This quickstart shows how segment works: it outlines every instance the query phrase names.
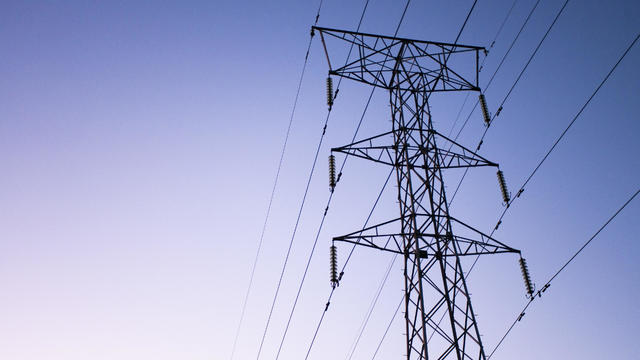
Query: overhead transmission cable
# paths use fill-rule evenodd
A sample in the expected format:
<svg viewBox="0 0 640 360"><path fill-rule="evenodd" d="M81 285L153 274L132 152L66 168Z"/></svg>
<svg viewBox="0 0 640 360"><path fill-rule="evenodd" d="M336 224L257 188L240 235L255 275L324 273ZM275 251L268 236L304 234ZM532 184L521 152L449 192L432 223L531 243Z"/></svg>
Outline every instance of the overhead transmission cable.
<svg viewBox="0 0 640 360"><path fill-rule="evenodd" d="M508 204L509 205L518 198L524 189L525 185L530 181L540 167L584 110L589 103L635 44L640 37L639 33L610 70L602 81L583 105L567 127L527 178L519 190L517 196L512 199ZM550 284L575 258L594 239L636 196L640 191L639 189L631 197L582 247L557 271L537 293L538 297L550 286ZM508 334L522 317L525 311L535 298L534 295L530 300L495 348L489 356L489 359L502 343ZM551 25L545 34L545 38L554 24L569 1L566 1ZM506 206L490 236L496 231L502 219L510 206ZM502 106L517 83L517 79L516 81L503 101ZM468 273L472 271L479 257L476 258ZM518 78L518 81L524 71L524 68ZM394 315L388 327L390 327L395 315ZM540 43L534 53L539 49ZM530 63L531 57L525 67ZM380 343L384 340L384 336Z"/></svg>
<svg viewBox="0 0 640 360"><path fill-rule="evenodd" d="M261 251L269 217L270 215L275 194L288 142L301 89L308 61L310 50L312 44L313 36L310 36L298 84L283 143L278 164L276 173L271 192L264 221L259 239L255 257L254 258L250 274L249 283L244 298L239 322L236 331L232 348L230 359L234 359L237 343L239 336L246 312L246 308L254 280L256 267ZM320 0L315 19L315 25L318 22L322 6L323 0Z"/></svg>
<svg viewBox="0 0 640 360"><path fill-rule="evenodd" d="M496 228L502 220L510 206L516 199L520 197L526 186L539 169L566 134L583 112L602 87L610 77L615 70L636 43L640 37L640 33L638 33L634 39L619 58L596 88L569 123L547 152L526 179L519 189L516 196L512 199L504 209L497 223Z"/></svg>
<svg viewBox="0 0 640 360"><path fill-rule="evenodd" d="M563 131L529 175L520 187L516 194L516 196L511 199L504 208L489 236L491 237L499 227L505 215L508 211L515 200L519 198L524 191L525 187L537 172L549 156L583 112L591 101L610 77L615 70L636 43L640 37L640 33L638 33L634 39L619 58L582 106ZM479 257L476 257L468 273L472 271Z"/></svg>
<svg viewBox="0 0 640 360"><path fill-rule="evenodd" d="M500 104L499 109L503 107L517 85L533 59L534 59L545 40L568 4L569 0L565 0L563 5L556 14L553 21L548 27L545 33L530 56L514 82ZM496 111L493 115L490 122L487 125L480 139L476 148L477 152L483 143L485 137L491 125L498 115L500 111ZM463 174L451 198L451 202L454 200L468 172L468 167ZM467 122L466 120L465 123L454 139L454 141L458 139ZM535 10L535 7L531 10ZM531 15L531 11L529 15ZM528 22L529 17L527 19Z"/></svg>
<svg viewBox="0 0 640 360"><path fill-rule="evenodd" d="M489 48L487 51L487 55L483 58L482 62L479 68L479 72L481 72L483 68L487 58L490 53L491 55L491 50L495 44L498 37L502 31L516 4L519 0L514 0L511 6L503 20L496 34L493 39ZM466 96L460 109L458 112L450 130L447 135L447 137L451 137L451 133L452 133L469 98L471 92L467 92Z"/></svg>
<svg viewBox="0 0 640 360"><path fill-rule="evenodd" d="M512 85L509 91L504 97L500 106L502 107L510 95L520 79L535 56L560 16L563 12L569 0L566 0L562 7L559 10L540 41L529 58L525 65ZM507 210L517 197L518 199L522 191L518 191L517 195L511 199L506 205L504 210L497 223L489 235L490 238L497 230ZM454 200L468 172L466 168L460 180L452 197L451 202ZM537 6L539 1L538 0L532 9L516 37L517 38L521 32ZM472 271L480 257L481 256L476 256L467 274L468 277ZM479 149L488 130L489 126L487 126L478 144L477 150ZM493 116L490 125L497 115L497 111ZM462 129L458 132L458 136L466 124L466 121ZM442 321L444 317L441 317L438 323ZM509 51L515 42L514 41L509 49Z"/></svg>
<svg viewBox="0 0 640 360"><path fill-rule="evenodd" d="M468 12L466 17L458 33L454 42L454 46L457 45L459 39L462 33L465 28L470 17L476 5L478 0L474 0L474 1L469 11Z"/></svg>
<svg viewBox="0 0 640 360"><path fill-rule="evenodd" d="M359 332L352 344L350 352L346 360L351 360L356 350L361 338L374 310L379 299L383 289L388 279L390 273L397 258L398 254L394 254L386 271L375 294L373 299L360 327L359 328Z"/></svg>
<svg viewBox="0 0 640 360"><path fill-rule="evenodd" d="M299 299L308 271L314 253L319 239L320 234L324 224L333 196L333 192L331 192L326 206L309 256L293 303L288 318L276 355L276 360L279 358L281 352ZM331 113L331 107L329 109L323 130L322 136L315 155L314 166L318 156L324 135L326 130L329 117ZM360 29L365 14L370 0L367 0L362 11L356 31ZM342 78L340 78L337 85L335 95L331 94L331 95L334 100L339 91ZM354 140L357 135L359 129L362 123L365 114L362 115L354 136ZM345 158L339 171L338 180L339 181L347 159ZM345 62L347 64L353 48L353 44L352 44ZM312 174L310 174L306 190L308 191ZM370 96L369 101L372 100Z"/></svg>
<svg viewBox="0 0 640 360"><path fill-rule="evenodd" d="M505 97L504 97L500 107L502 107L508 98L533 59L553 27L564 10L569 0L567 0L556 14L553 21L547 29L544 35L534 50ZM488 88L496 74L502 65L534 12L539 4L540 0L538 0L534 5L528 14L520 29L492 76L487 86ZM450 201L450 204L455 199L461 184L466 176L469 169L467 168L458 184ZM478 151L490 125L499 112L496 112L485 130L483 135L478 144L477 149ZM477 106L478 102L475 105L462 127L453 140L457 140L460 134L466 125L471 115ZM478 254L466 275L468 276L475 266L480 256ZM439 319L438 324L440 324L446 314L442 314L444 315ZM428 338L431 339L435 333L435 329ZM492 236L496 229L494 229L489 236Z"/></svg>
<svg viewBox="0 0 640 360"><path fill-rule="evenodd" d="M307 360L310 354L328 309L333 295L336 288L332 288L329 295L323 312L322 313L311 341L309 345L304 359ZM386 187L390 178L393 173L393 168L389 174L375 202L373 207L368 216L363 227L364 228L370 219ZM364 109L359 123L353 136L353 140L355 140L375 90L374 86L371 91ZM403 10L401 17L394 33L394 37L396 37L403 22L409 6L412 0L407 0L406 4ZM354 251L355 245L353 246L340 272L340 277L344 274L344 270ZM339 179L348 157L347 155L343 161L338 178ZM388 56L385 57L383 64L388 60ZM339 84L342 79L340 77ZM331 201L331 194L329 201ZM326 208L325 210L325 217L326 215ZM319 228L318 233L319 235L320 230ZM313 255L313 252L310 257Z"/></svg>
<svg viewBox="0 0 640 360"><path fill-rule="evenodd" d="M305 356L305 360L307 360L309 356L318 334L320 328L323 322L325 316L330 306L332 298L336 288L332 288L330 292L326 303L323 311L316 327L314 334L310 343L308 347L307 352ZM392 169L386 179L364 223L363 228L367 228L366 227L374 211L378 204L381 197L384 192L393 173L393 169ZM342 277L347 264L353 253L353 247L341 269L340 277Z"/></svg>
<svg viewBox="0 0 640 360"><path fill-rule="evenodd" d="M506 58L509 54L529 21L533 13L536 9L540 1L538 0L531 9L513 41L511 43L507 51L503 56L498 66L492 75L488 83L487 87L492 83L493 79L502 66ZM518 0L515 0L512 4L501 24L489 48L493 48L496 40L513 10ZM474 2L465 20L461 29L456 38L455 44L457 43L471 13L475 6L476 2ZM458 115L459 116L466 102L466 98ZM471 113L463 125L463 129L471 115ZM482 61L481 69L486 60L486 56ZM390 327L395 317L395 314L388 326ZM451 133L458 119L457 118L450 132ZM478 102L477 101L472 110L473 113ZM384 339L384 335L378 346L379 347ZM461 133L457 133L456 140L459 135ZM377 354L377 350L373 357Z"/></svg>
<svg viewBox="0 0 640 360"><path fill-rule="evenodd" d="M541 289L537 291L536 295L532 296L528 301L496 346L489 355L487 359L490 359L492 356L501 345L518 322L522 319L525 314L525 312L534 300L542 296L542 293L546 291L550 286L552 281L586 248L609 224L640 192L640 187L594 234L576 251L544 285Z"/></svg>
<svg viewBox="0 0 640 360"><path fill-rule="evenodd" d="M498 108L502 108L505 103L510 96L535 56L552 29L564 11L566 7L570 0L565 0L562 6L557 13L554 19L547 29L544 35L534 50L532 54L507 93L500 104ZM497 116L498 112L493 115L490 123L485 129L482 136L480 141L482 141L486 135L490 125Z"/></svg>
<svg viewBox="0 0 640 360"><path fill-rule="evenodd" d="M401 306L404 302L404 296L402 296L399 303L398 304L390 321L387 326L383 335L380 340L372 357L372 360L374 360L378 353L380 348L388 333L388 332L392 325L401 307Z"/></svg>
<svg viewBox="0 0 640 360"><path fill-rule="evenodd" d="M517 192L517 195L508 202L497 221L489 236L490 238L497 231L505 215L510 208L510 206L523 192L526 186L559 143L580 116L591 101L606 82L618 66L636 43L640 37L640 33L638 33L634 39L619 58L582 106L550 148L545 154L541 160L528 176ZM467 274L468 275L472 272L480 256L477 256L471 266Z"/></svg>
<svg viewBox="0 0 640 360"><path fill-rule="evenodd" d="M532 16L539 4L541 0L537 0L534 4L521 26L518 32L512 41L509 47L501 59L497 67L494 71L487 84L483 89L485 93L491 85L496 75L501 68L516 43L520 37ZM468 123L478 104L480 103L477 99L471 111L468 115L454 139L454 141L458 139L461 133Z"/></svg>

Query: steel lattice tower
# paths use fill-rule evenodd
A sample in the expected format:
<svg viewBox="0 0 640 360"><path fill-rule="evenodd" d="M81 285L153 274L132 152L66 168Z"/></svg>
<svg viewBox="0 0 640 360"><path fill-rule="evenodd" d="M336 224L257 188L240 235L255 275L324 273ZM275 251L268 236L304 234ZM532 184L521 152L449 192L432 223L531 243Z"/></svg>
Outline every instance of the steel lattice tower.
<svg viewBox="0 0 640 360"><path fill-rule="evenodd" d="M316 27L312 30L320 34L330 68L329 74L355 80L388 90L391 109L392 127L391 131L331 150L395 167L400 217L334 239L399 254L404 257L405 307L407 359L487 359L470 299L461 261L463 256L509 252L521 253L450 216L442 171L453 168L498 166L436 131L433 126L428 99L433 92L459 91L478 91L478 60L481 47L414 40ZM339 68L332 68L328 48L331 42L351 45L358 57Z"/></svg>

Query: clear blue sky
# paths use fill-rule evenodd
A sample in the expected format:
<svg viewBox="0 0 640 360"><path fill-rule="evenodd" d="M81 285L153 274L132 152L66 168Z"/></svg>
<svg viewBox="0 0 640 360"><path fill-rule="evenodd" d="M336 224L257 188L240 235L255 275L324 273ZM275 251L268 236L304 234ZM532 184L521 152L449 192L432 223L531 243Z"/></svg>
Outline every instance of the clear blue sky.
<svg viewBox="0 0 640 360"><path fill-rule="evenodd" d="M183 1L90 2L4 1L0 7L0 278L0 358L16 360L49 359L229 359L243 301L318 1L193 2ZM535 282L542 285L640 185L640 69L640 47L637 43L508 212L496 238L524 251ZM516 190L640 30L639 1L575 1L570 2L489 132L480 154L501 164L511 189ZM640 205L636 199L555 281L544 297L535 302L493 359L640 359L639 271ZM328 66L316 37L311 52L235 359L254 359L326 114L324 81ZM336 192L280 360L303 359L328 294L328 248L331 238L360 228L389 170L350 158ZM273 360L328 197L326 158L329 148L349 143L370 91L365 85L344 81L333 110L261 359ZM391 256L360 248L350 262L309 359L346 358ZM491 350L527 300L514 255L482 257L468 281L485 347ZM473 1L413 1L399 32L399 36L452 43ZM503 208L493 170L473 170L451 208L453 215L489 233ZM489 106L494 112L563 2L543 0L486 94ZM402 271L397 261L352 359L370 359L403 291ZM459 42L488 48L512 0L479 0ZM483 88L535 1L520 0L487 58L480 80ZM398 24L404 1L370 0L361 31L391 35ZM355 30L365 1L324 0L318 25ZM377 92L365 117L361 137L375 135L390 126L386 94ZM437 128L448 133L465 96L434 96L431 103ZM402 316L397 317L377 359L399 358L405 353ZM389 186L372 221L396 217L395 187ZM476 111L459 141L473 148L483 130L481 114ZM460 173L452 173L449 193ZM341 262L349 247L339 246Z"/></svg>

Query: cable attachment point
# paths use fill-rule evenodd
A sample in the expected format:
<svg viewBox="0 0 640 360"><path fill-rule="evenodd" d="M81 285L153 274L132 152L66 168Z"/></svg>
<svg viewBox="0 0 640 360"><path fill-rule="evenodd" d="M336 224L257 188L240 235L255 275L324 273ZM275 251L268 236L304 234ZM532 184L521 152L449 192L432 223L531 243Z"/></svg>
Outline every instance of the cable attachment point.
<svg viewBox="0 0 640 360"><path fill-rule="evenodd" d="M538 292L538 296L541 297L544 292L550 287L550 284L548 283L544 285L542 289Z"/></svg>
<svg viewBox="0 0 640 360"><path fill-rule="evenodd" d="M330 191L333 192L335 188L336 184L336 179L335 160L335 156L330 154L329 159L329 179Z"/></svg>
<svg viewBox="0 0 640 360"><path fill-rule="evenodd" d="M534 290L535 292L534 286L531 280L530 275L526 261L524 258L520 257L519 262L523 278L527 292L528 296L528 298L532 298L533 296Z"/></svg>
<svg viewBox="0 0 640 360"><path fill-rule="evenodd" d="M502 220L499 220L495 226L494 229L494 231L497 231L502 222Z"/></svg>
<svg viewBox="0 0 640 360"><path fill-rule="evenodd" d="M491 119L488 109L486 101L484 94L481 93L479 96L479 100L481 107L482 112L484 119L485 125L488 127L490 125Z"/></svg>
<svg viewBox="0 0 640 360"><path fill-rule="evenodd" d="M335 289L339 284L337 268L337 249L335 245L331 245L330 250L330 277L331 287Z"/></svg>
<svg viewBox="0 0 640 360"><path fill-rule="evenodd" d="M510 199L510 194L508 191L506 183L503 172L500 170L497 171L497 176L504 203L507 207L509 205Z"/></svg>
<svg viewBox="0 0 640 360"><path fill-rule="evenodd" d="M327 77L326 83L327 91L327 104L329 108L329 110L331 110L333 103L333 82L331 77Z"/></svg>

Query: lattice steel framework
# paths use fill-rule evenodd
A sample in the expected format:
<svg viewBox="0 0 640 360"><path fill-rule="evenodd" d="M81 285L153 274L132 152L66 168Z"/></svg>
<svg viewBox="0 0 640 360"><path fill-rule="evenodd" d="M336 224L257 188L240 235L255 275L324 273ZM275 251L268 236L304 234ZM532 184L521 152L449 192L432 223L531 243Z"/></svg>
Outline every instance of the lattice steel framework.
<svg viewBox="0 0 640 360"><path fill-rule="evenodd" d="M333 239L404 255L406 336L407 340L407 359L486 359L461 262L462 257L472 255L520 252L450 216L442 171L446 169L497 165L434 130L429 107L429 97L432 92L478 90L478 58L481 47L422 41L314 27L320 34L330 68L329 73L386 89L389 94L392 122L392 131L331 150L395 167L400 217ZM328 48L331 41L345 43L354 47L359 56L340 68L332 68Z"/></svg>

